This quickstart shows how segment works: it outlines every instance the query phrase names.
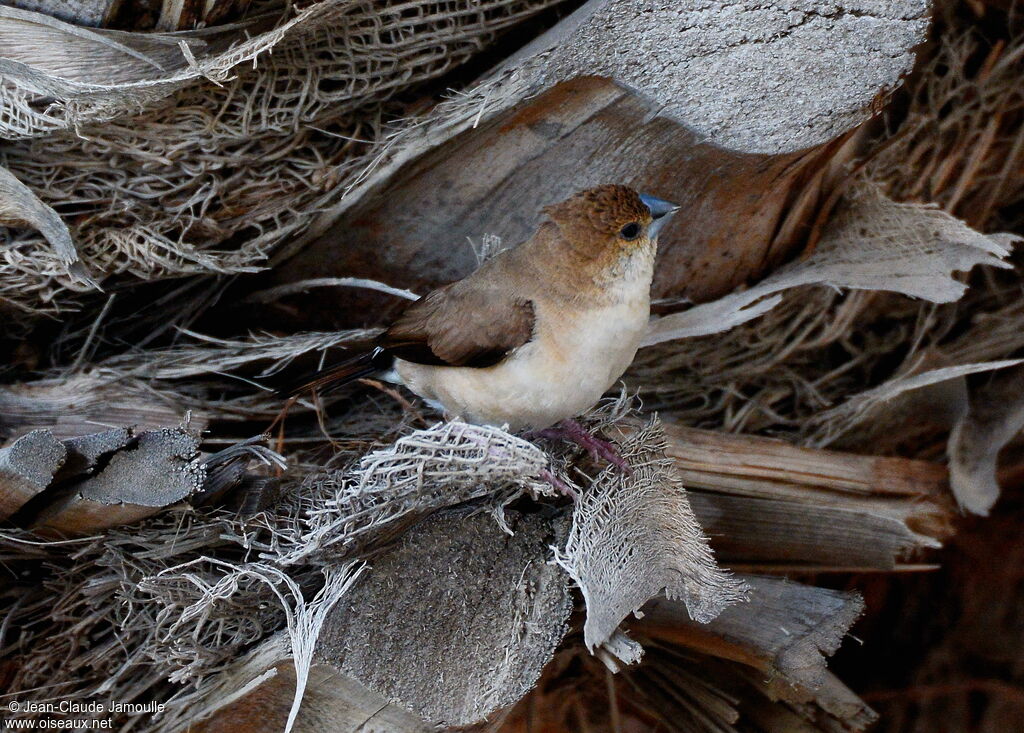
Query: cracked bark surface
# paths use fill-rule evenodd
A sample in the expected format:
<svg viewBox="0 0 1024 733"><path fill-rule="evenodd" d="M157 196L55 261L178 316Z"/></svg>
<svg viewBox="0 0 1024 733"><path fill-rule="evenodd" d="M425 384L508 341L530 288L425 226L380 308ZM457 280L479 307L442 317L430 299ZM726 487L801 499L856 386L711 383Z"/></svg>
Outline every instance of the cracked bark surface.
<svg viewBox="0 0 1024 733"><path fill-rule="evenodd" d="M779 153L819 144L864 121L878 92L894 88L914 62L913 48L924 40L932 7L927 0L793 0L772 2L716 0L669 1L591 0L574 14L512 58L507 65L513 67L535 53L547 53L537 81L541 87L583 74L605 75L661 104L660 114L681 122L718 145L748 152Z"/></svg>

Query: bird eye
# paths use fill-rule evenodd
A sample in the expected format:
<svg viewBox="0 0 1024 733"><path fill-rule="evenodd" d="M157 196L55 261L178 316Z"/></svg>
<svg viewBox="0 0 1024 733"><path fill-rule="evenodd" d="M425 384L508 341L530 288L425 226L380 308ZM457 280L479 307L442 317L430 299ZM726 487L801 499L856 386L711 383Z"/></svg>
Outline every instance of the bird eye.
<svg viewBox="0 0 1024 733"><path fill-rule="evenodd" d="M620 230L619 235L623 240L634 240L640 236L642 228L640 224L632 221L631 223L627 224Z"/></svg>

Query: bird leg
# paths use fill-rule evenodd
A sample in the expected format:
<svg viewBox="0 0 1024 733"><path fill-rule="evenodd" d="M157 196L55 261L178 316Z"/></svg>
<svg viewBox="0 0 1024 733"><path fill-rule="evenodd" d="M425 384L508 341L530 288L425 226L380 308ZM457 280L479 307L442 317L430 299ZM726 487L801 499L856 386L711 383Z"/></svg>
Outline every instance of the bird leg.
<svg viewBox="0 0 1024 733"><path fill-rule="evenodd" d="M546 469L542 469L539 474L540 478L553 487L558 492L570 498L574 501L579 498L577 492L567 483L559 478L552 472Z"/></svg>
<svg viewBox="0 0 1024 733"><path fill-rule="evenodd" d="M556 440L564 440L584 448L594 460L601 459L616 466L627 475L631 475L633 471L631 467L618 450L614 443L596 436L577 421L572 419L566 419L552 427L532 432L528 435Z"/></svg>

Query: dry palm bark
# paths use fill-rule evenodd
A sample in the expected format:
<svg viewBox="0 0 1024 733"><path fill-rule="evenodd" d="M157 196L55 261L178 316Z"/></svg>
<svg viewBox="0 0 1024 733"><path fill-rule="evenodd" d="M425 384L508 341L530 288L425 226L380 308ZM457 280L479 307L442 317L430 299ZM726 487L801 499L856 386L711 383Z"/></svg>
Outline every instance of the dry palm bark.
<svg viewBox="0 0 1024 733"><path fill-rule="evenodd" d="M596 695L607 708L603 727L662 718L684 730L860 730L873 713L823 667L862 607L857 596L727 571L903 570L950 533L946 469L930 462L843 453L675 426L642 428L603 413L591 419L619 440L637 469L631 477L597 467L583 455L456 422L411 431L420 415L388 388L295 407L315 429L276 424L275 444L292 462L284 474L271 453L243 440L278 415L280 404L258 381L300 355L315 357L368 333L241 336L133 350L106 359L75 377L2 391L0 491L16 525L1 537L5 558L42 573L43 582L15 580L5 592L4 675L19 689L169 701L167 717L118 721L157 730L254 728L418 730L426 723L531 729L530 705L548 706L553 730L576 728ZM168 40L147 36L145 49L170 64L170 78L141 65L150 82L137 120L103 104L124 91L50 84L58 102L41 118L25 88L42 77L17 75L6 128L41 141L11 145L8 162L37 185L57 170L66 190L109 192L94 152L63 130L82 123L133 162L117 171L119 191L138 205L114 211L93 199L75 199L95 216L69 217L69 232L92 243L84 256L105 275L128 252L140 278L249 268L295 233L324 235L273 275L292 288L311 275L372 275L419 287L459 276L475 263L470 250L452 249L462 234L517 240L541 203L599 176L654 183L694 213L665 239L659 292L713 302L657 321L637 378L656 395L685 381L658 368L659 355L688 359L684 338L736 327L755 316L781 353L797 342L785 310L814 283L898 292L944 303L964 293L951 271L1001 263L1008 242L977 234L942 212L897 205L868 188L839 199L858 140L846 131L865 117L878 88L894 83L923 27L925 7L909 3L856 11L837 5L676 7L594 0L514 58L486 82L371 141L365 156L353 152L351 120L380 113L379 103L412 77L379 77L365 89L340 71L341 95L309 91L305 51L342 67L339 18L376 17L377 5L326 2L304 8L279 33L226 53L219 31L182 37L200 52L195 65ZM938 368L837 390L830 410L782 416L806 444L827 445L903 390L986 370L1008 353L991 349L932 364ZM434 76L505 24L477 6L471 16L480 24L432 45L444 54L421 69L418 44L403 45L419 80ZM220 178L218 164L243 159L250 200L194 210L196 180L230 195L241 178ZM191 406L229 447L213 456L176 423ZM293 124L334 124L341 109L353 116L308 144L296 163ZM282 159L294 164L302 194L261 186ZM118 48L103 34L75 36L126 63L141 36ZM54 282L15 258L30 284L16 296L26 305ZM250 117L250 102L274 100L298 77L302 98ZM544 474L579 484L580 502L553 501ZM329 255L361 258L332 273L291 270ZM41 546L24 526L95 536ZM286 53L249 75L236 67L279 43ZM538 3L488 5L510 22L550 5ZM170 152L157 133L180 123L192 138ZM161 170L142 187L129 173L138 162ZM68 154L58 163L36 164L54 140ZM821 89L821 64L849 72ZM794 84L782 86L770 72L782 59ZM767 275L765 283L733 297L715 298ZM357 310L358 302L346 294L327 306ZM115 238L133 225L142 244ZM250 309L238 324L265 326ZM536 692L510 709L546 669ZM570 616L571 582L581 590ZM849 318L833 338L850 337ZM776 268L805 249L808 258ZM156 179L177 192L149 189Z"/></svg>
<svg viewBox="0 0 1024 733"><path fill-rule="evenodd" d="M661 102L643 98L604 78L586 77L564 82L465 132L394 172L386 183L351 210L331 230L273 272L271 281L278 284L331 276L364 277L422 292L467 275L477 266L473 248L461 244L488 235L510 245L527 239L540 221L542 207L587 187L614 180L654 193L681 205L688 216L670 225L661 238L653 295L711 300L760 278L807 245L816 221L826 218L857 151L857 136L848 136L808 150L776 155L733 152L701 140L697 134L668 117L657 116ZM305 324L341 325L337 312L352 291L320 288L307 296L289 298L302 309Z"/></svg>
<svg viewBox="0 0 1024 733"><path fill-rule="evenodd" d="M297 8L288 2L271 0L238 23L171 34L86 29L32 11L0 6L0 34L3 38L0 132L6 140L2 164L50 208L74 200L74 214L64 217L86 270L95 277L144 282L187 275L253 272L283 242L301 232L324 207L339 200L381 153L407 109L390 98L453 69L493 43L499 34L556 5L559 0L463 0L440 7L429 0L393 6L346 0L324 0ZM52 254L42 233L22 228L4 231L2 302L4 310L27 316L57 312L89 298L90 291Z"/></svg>
<svg viewBox="0 0 1024 733"><path fill-rule="evenodd" d="M320 236L271 275L272 283L295 283L325 276L365 276L418 291L466 275L475 265L472 248L458 245L489 234L510 245L525 239L537 224L540 207L587 186L615 179L681 203L692 218L674 223L662 238L654 293L708 301L757 279L816 240L856 158L858 138L848 132L869 116L875 96L895 85L912 61L911 48L922 39L927 23L928 4L899 2L877 14L847 15L842 7L824 2L821 7L665 6L653 9L629 0L592 0L490 74L462 115L405 135L401 145L346 198L320 216L300 242ZM322 328L345 323L338 311L351 304L357 312L375 301L322 290L289 301ZM822 86L822 67L841 66L840 83ZM787 83L779 86L772 71L781 63L788 71ZM287 323L285 312L267 314ZM288 246L279 260L301 245Z"/></svg>
<svg viewBox="0 0 1024 733"><path fill-rule="evenodd" d="M701 525L710 536L718 557L734 566L757 571L816 570L891 570L928 548L937 548L952 532L948 473L944 466L934 463L801 448L781 441L667 426L667 455L674 459Z"/></svg>
<svg viewBox="0 0 1024 733"><path fill-rule="evenodd" d="M858 594L825 590L776 578L751 576L744 578L752 590L750 603L731 608L706 626L698 625L681 615L678 606L662 601L653 601L644 608L644 616L633 625L637 632L665 642L737 663L754 671L767 698L782 700L798 709L803 704L814 704L846 729L861 730L877 717L858 697L825 669L825 659L839 648L846 633L863 611L863 602ZM783 717L787 708L783 705L774 717ZM801 726L796 715L792 725ZM760 722L765 731L774 729Z"/></svg>
<svg viewBox="0 0 1024 733"><path fill-rule="evenodd" d="M824 670L823 654L831 653L862 608L858 597L755 576L732 579L711 566L687 506L703 494L668 490L684 473L692 485L714 486L722 496L769 495L802 500L789 514L813 519L813 506L841 507L845 498L861 504L913 498L923 512L937 513L934 494L944 486L943 470L928 464L800 448L775 440L667 427L667 437L601 416L628 431L621 443L637 471L628 478L609 468L574 507L543 502L524 514L507 508L509 479L531 483L546 460L539 448L497 431L448 424L417 432L361 460L354 474L293 482L293 499L249 520L199 514L190 528L173 518L118 531L119 542L142 544L128 565L144 564L118 580L99 583L109 594L122 583L162 621L150 631L144 614L122 628L106 629L105 612L87 621L92 636L128 639L127 661L103 658L117 672L96 680L125 692L144 684L159 699L163 674L185 670L163 657L167 641L189 632L209 645L190 665L200 687L175 701L161 720L139 720L155 730L222 729L259 719L266 730L277 730L293 714L295 731L340 725L360 715L385 729L418 730L414 710L425 722L467 725L505 709L530 689L569 627L577 641L563 646L570 653L587 655L581 643L588 640L608 666L638 683L653 705L670 709L680 694L697 720L825 719L859 730L871 712ZM275 622L261 622L265 630L284 629L232 652L219 640L246 615L268 605ZM852 550L874 554L880 535L859 532L819 536L820 569L829 569L828 559ZM57 689L84 684L83 672L100 662L80 663L70 679L53 658L40 670ZM568 625L570 578L583 589L587 622ZM239 541L264 559L240 563L229 549ZM765 537L765 547L777 538L764 523L751 522L746 532ZM317 592L301 590L318 567L328 579ZM679 521L692 525L670 545L664 527ZM140 676L133 658L166 671ZM295 679L304 683L303 704L295 709ZM107 554L117 545L101 537L90 540ZM98 571L82 551L84 579ZM352 555L368 557L369 567L353 570ZM480 456L502 458L481 474ZM662 589L679 600L646 601ZM89 594L89 603L105 609L104 595ZM24 651L29 671L43 661ZM625 664L643 654L646 661L636 669ZM393 674L396 658L405 660L402 674ZM769 556L756 570L776 569ZM444 509L474 495L477 501ZM176 641L175 654L191 654ZM79 603L73 591L62 603ZM70 638L56 633L52 645ZM549 563L549 546L560 548ZM622 620L629 636L614 628Z"/></svg>
<svg viewBox="0 0 1024 733"><path fill-rule="evenodd" d="M876 94L897 84L926 28L927 3L905 1L876 12L847 12L841 3L780 4L776 6L662 7L653 13L639 0L594 0L557 25L543 40L478 84L460 102L410 117L408 108L384 103L411 85L436 77L474 54L500 32L558 4L557 0L461 2L437 12L430 2L389 10L371 3L324 0L281 18L273 12L248 17L240 24L170 36L71 30L26 11L6 10L0 32L6 28L4 135L24 139L5 149L6 167L50 206L72 199L93 216L69 221L86 270L96 279L126 272L145 281L186 274L249 272L265 265L267 256L290 249L294 239L322 232L369 190L392 178L396 168L469 128L563 81L599 73L640 92L650 109L719 143L772 154L825 144L867 117ZM43 279L56 263L39 260L37 235L25 231L8 258L18 267L0 286L10 305L28 312L47 312L83 297L69 278ZM67 130L103 122L90 132L107 155L120 160L117 170L96 169L95 155ZM44 57L20 40L32 34L64 51L59 58ZM139 204L127 209L110 205L111 188ZM794 81L783 86L772 71L781 62ZM834 69L839 83L822 84L822 65ZM602 48L617 65L605 69L594 56ZM217 205L199 206L213 186L220 196ZM55 99L41 114L37 99ZM808 222L799 216L788 224L799 228ZM168 140L168 125L183 133ZM161 170L158 179L148 174L153 164ZM53 136L45 145L30 138ZM276 154L259 155L264 144Z"/></svg>

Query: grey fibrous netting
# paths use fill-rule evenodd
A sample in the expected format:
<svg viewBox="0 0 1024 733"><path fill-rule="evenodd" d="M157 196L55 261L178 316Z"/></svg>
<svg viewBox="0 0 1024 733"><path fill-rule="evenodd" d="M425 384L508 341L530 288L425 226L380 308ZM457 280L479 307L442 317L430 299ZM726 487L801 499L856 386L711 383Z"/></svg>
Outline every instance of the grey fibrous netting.
<svg viewBox="0 0 1024 733"><path fill-rule="evenodd" d="M682 598L691 617L701 623L711 622L724 608L745 598L745 586L718 567L671 462L663 455L664 435L656 420L621 443L622 454L633 470L627 477L614 466L603 471L573 505L573 525L564 549L556 551L555 559L579 586L588 608L584 632L585 642L590 650L611 640L623 618L663 591L668 598Z"/></svg>
<svg viewBox="0 0 1024 733"><path fill-rule="evenodd" d="M91 78L85 86L50 75L0 68L0 128L12 141L0 149L0 162L65 219L88 271L97 278L121 274L147 280L201 273L236 273L257 270L280 243L301 233L324 207L337 202L386 152L393 133L419 121L401 119L405 109L388 101L395 93L441 75L485 47L499 33L562 0L413 0L396 4L360 0L322 0L285 23L244 41L248 28L237 31L232 48L202 56L188 49L207 38L200 33L179 48L179 36L137 42L141 53L172 69L162 76L133 57L134 67L109 72L134 79L131 83ZM0 303L29 313L52 314L79 306L85 286L67 278L66 269L37 232L0 229ZM56 103L32 105L44 89L52 102L56 88ZM211 49L227 43L218 35L207 43Z"/></svg>

